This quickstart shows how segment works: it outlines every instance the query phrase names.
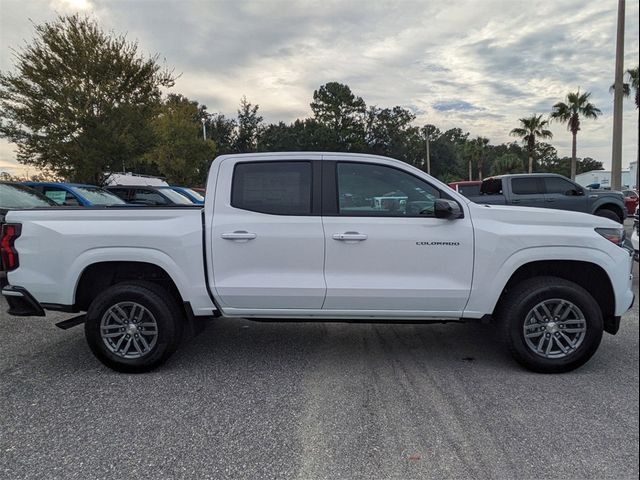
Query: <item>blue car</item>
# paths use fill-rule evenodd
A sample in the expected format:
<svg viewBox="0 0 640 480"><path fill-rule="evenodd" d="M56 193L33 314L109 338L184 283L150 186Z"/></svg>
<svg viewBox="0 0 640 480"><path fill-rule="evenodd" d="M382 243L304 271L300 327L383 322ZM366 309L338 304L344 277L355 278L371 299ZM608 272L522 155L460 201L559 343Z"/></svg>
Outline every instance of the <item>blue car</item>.
<svg viewBox="0 0 640 480"><path fill-rule="evenodd" d="M159 187L162 188L168 188L173 190L179 193L187 198L192 202L197 205L204 205L204 196L192 189L186 187L176 186L170 186L168 187Z"/></svg>
<svg viewBox="0 0 640 480"><path fill-rule="evenodd" d="M91 207L92 206L119 205L127 204L126 202L114 194L96 186L83 184L46 182L23 182L22 184L30 187L47 197L58 205Z"/></svg>

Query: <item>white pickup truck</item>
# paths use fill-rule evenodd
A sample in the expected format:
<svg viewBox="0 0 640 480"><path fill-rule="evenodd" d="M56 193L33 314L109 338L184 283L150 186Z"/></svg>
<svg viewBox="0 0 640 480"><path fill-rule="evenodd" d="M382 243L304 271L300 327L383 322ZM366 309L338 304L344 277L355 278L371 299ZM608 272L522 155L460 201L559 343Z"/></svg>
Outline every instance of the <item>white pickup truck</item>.
<svg viewBox="0 0 640 480"><path fill-rule="evenodd" d="M0 241L0 250L7 275L2 290L14 315L44 315L45 309L87 313L61 323L61 328L84 322L87 342L98 359L115 370L132 372L149 371L164 362L178 346L183 330L201 317L223 316L268 320L431 322L483 321L497 326L516 360L536 372L564 372L584 364L596 350L604 332L617 333L621 317L634 302L631 274L633 259L621 225L609 219L567 211L474 204L442 183L408 164L384 157L351 154L295 152L219 156L209 172L205 208L125 207L9 210Z"/></svg>

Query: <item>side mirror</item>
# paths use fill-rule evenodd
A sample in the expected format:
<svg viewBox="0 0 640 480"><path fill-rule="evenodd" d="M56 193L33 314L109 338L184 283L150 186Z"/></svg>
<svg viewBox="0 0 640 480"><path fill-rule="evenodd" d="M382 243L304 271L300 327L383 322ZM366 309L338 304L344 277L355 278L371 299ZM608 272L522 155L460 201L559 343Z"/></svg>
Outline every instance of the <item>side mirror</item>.
<svg viewBox="0 0 640 480"><path fill-rule="evenodd" d="M462 212L458 203L452 200L444 199L436 199L434 206L434 216L437 218L450 219L455 219L461 217Z"/></svg>

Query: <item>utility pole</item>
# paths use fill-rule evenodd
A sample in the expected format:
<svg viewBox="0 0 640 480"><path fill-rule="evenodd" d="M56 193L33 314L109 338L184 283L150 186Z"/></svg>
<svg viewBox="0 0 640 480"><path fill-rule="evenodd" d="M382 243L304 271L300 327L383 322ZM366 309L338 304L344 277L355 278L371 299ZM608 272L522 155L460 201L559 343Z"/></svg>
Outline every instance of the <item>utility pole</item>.
<svg viewBox="0 0 640 480"><path fill-rule="evenodd" d="M622 152L622 135L623 113L623 74L624 40L625 6L625 0L618 0L618 13L617 32L616 49L615 72L614 95L613 128L612 162L611 173L611 190L621 190Z"/></svg>
<svg viewBox="0 0 640 480"><path fill-rule="evenodd" d="M207 141L206 140L206 119L204 118L201 119L203 131L203 140Z"/></svg>
<svg viewBox="0 0 640 480"><path fill-rule="evenodd" d="M428 129L429 128L425 128L426 134L426 164L427 172L430 176L431 173L430 154L430 135Z"/></svg>

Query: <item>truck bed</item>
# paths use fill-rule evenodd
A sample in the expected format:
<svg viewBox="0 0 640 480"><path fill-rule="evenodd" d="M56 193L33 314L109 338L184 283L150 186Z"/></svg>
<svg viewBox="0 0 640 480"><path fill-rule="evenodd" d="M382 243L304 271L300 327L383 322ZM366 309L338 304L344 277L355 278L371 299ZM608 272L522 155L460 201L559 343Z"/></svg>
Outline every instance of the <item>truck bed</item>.
<svg viewBox="0 0 640 480"><path fill-rule="evenodd" d="M207 293L205 279L202 242L202 207L150 207L124 206L101 208L50 208L10 211L6 215L6 221L11 222L13 217L18 216L22 225L21 235L15 242L20 254L20 268L8 274L9 282L16 285L29 284L32 294L42 303L72 309L75 290L68 288L70 282L75 285L86 266L102 260L112 261L116 258L121 261L153 262L167 271L185 291L180 292L184 298L191 299L193 309L201 314L211 313L213 305Z"/></svg>

